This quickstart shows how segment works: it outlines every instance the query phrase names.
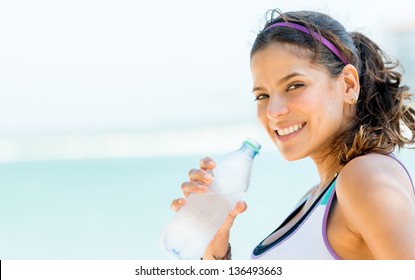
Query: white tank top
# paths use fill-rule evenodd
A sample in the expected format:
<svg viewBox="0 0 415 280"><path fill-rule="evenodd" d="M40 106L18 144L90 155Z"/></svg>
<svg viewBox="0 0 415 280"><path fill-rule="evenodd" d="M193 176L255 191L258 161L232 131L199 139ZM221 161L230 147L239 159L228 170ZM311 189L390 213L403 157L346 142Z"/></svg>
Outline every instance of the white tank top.
<svg viewBox="0 0 415 280"><path fill-rule="evenodd" d="M327 240L326 229L328 213L335 192L336 178L321 196L295 225L285 234L273 242L264 246L262 241L254 250L252 254L252 259L282 259L291 260L298 259L302 260L313 259L329 260L330 259L340 259L333 250ZM286 220L289 221L293 215L299 211L304 204L302 202ZM280 227L286 223L284 222Z"/></svg>
<svg viewBox="0 0 415 280"><path fill-rule="evenodd" d="M341 259L334 251L328 241L327 236L327 221L333 199L335 197L336 177L327 189L320 196L312 206L294 226L285 234L273 242L263 246L263 241L255 248L251 256L252 259L263 259L308 260L312 259L317 260L328 260ZM301 208L305 202L304 200L292 213L275 232L294 216ZM410 179L415 193L415 186L407 169L393 154L389 154L387 155L398 161L403 167L407 173Z"/></svg>

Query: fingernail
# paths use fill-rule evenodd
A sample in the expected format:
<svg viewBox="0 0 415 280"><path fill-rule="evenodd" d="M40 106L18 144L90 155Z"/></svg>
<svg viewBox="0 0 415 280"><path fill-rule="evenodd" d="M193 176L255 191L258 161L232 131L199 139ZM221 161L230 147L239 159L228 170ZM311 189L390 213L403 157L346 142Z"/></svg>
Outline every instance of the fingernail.
<svg viewBox="0 0 415 280"><path fill-rule="evenodd" d="M198 188L201 190L205 190L208 188L204 185L198 185Z"/></svg>

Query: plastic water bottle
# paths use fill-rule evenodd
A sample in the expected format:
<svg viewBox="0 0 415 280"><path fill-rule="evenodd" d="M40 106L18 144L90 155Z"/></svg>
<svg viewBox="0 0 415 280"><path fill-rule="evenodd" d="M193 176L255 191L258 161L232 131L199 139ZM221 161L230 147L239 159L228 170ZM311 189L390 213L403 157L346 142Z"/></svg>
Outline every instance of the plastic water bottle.
<svg viewBox="0 0 415 280"><path fill-rule="evenodd" d="M162 247L172 254L172 257L176 259L200 259L203 255L206 248L230 212L248 189L249 185L254 157L258 154L261 146L258 142L252 139L246 139L239 149L226 155L216 164L216 168L212 170L213 180L206 193L199 194L193 193L189 195L185 204L177 213L175 217L162 233L160 242Z"/></svg>

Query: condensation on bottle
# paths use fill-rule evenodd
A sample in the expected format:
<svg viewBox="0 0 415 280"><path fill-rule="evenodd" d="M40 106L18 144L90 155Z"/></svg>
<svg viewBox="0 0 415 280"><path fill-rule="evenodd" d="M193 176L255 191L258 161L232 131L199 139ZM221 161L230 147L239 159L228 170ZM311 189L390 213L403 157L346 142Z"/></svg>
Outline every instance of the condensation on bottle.
<svg viewBox="0 0 415 280"><path fill-rule="evenodd" d="M256 140L249 138L244 141L239 149L224 156L221 160L217 162L215 169L211 171L214 179L207 192L202 194L193 193L189 195L184 206L178 211L176 215L163 231L160 241L160 246L169 252L174 259L200 259L208 245L230 212L248 189L253 165L253 160L260 150L261 146Z"/></svg>

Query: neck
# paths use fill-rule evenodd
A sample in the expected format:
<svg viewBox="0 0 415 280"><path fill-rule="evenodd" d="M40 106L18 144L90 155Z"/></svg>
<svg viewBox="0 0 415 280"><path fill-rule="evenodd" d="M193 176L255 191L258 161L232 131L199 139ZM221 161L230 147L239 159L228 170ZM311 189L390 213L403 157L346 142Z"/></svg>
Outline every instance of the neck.
<svg viewBox="0 0 415 280"><path fill-rule="evenodd" d="M329 157L319 158L313 158L313 160L317 168L318 173L320 178L320 183L318 187L319 189L327 186L338 173L341 169L342 166L338 163L338 161L333 158L328 156Z"/></svg>

